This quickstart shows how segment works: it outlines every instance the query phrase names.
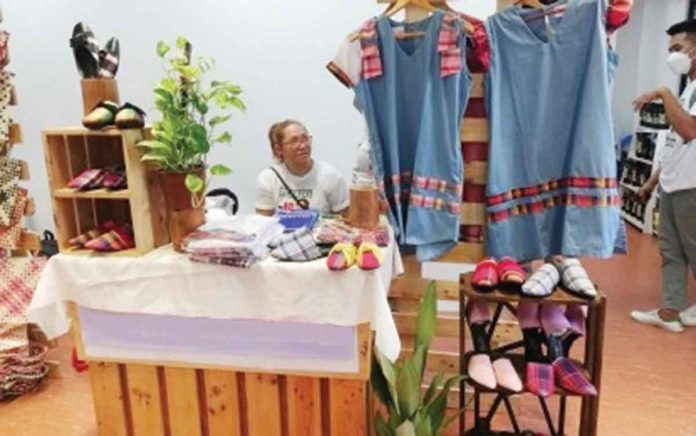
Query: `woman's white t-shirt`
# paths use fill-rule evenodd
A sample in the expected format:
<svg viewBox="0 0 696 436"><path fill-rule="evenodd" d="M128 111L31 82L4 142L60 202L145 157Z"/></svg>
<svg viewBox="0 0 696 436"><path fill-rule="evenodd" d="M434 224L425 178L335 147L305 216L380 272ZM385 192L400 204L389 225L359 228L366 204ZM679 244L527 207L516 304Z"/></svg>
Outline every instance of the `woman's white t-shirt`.
<svg viewBox="0 0 696 436"><path fill-rule="evenodd" d="M311 170L306 174L300 177L293 175L284 164L274 164L273 166L293 191L297 199L308 199L311 208L320 210L322 214L326 214L343 210L349 205L348 187L340 172L332 166L315 159ZM274 210L278 208L284 210L295 210L300 208L275 174L270 168L266 168L259 175L257 179L257 198L255 208L261 210Z"/></svg>

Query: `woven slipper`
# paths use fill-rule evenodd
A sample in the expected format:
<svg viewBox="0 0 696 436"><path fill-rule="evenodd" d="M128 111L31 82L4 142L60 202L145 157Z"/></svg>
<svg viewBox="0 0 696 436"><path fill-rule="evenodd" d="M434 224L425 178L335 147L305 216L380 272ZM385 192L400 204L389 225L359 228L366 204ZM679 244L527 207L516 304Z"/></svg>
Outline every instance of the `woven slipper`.
<svg viewBox="0 0 696 436"><path fill-rule="evenodd" d="M83 118L82 123L86 128L93 130L98 130L114 124L116 114L119 109L116 103L106 100L97 104L93 110Z"/></svg>
<svg viewBox="0 0 696 436"><path fill-rule="evenodd" d="M357 252L356 262L359 268L365 270L373 270L379 268L383 260L383 257L381 251L376 244L364 241L360 245Z"/></svg>
<svg viewBox="0 0 696 436"><path fill-rule="evenodd" d="M104 48L98 51L99 59L99 76L102 78L111 78L115 77L119 66L120 54L120 47L119 40L113 36L107 42Z"/></svg>
<svg viewBox="0 0 696 436"><path fill-rule="evenodd" d="M78 22L74 27L70 41L70 45L72 48L78 70L83 78L99 78L99 45L94 34L88 25L82 22Z"/></svg>
<svg viewBox="0 0 696 436"><path fill-rule="evenodd" d="M125 250L135 247L134 239L132 230L130 225L120 225L109 231L90 241L85 244L85 248L100 252L109 252Z"/></svg>
<svg viewBox="0 0 696 436"><path fill-rule="evenodd" d="M114 221L107 221L107 222L100 224L97 228L90 230L75 237L70 239L68 242L68 246L79 248L83 247L86 243L94 239L99 237L101 235L114 229L115 225Z"/></svg>
<svg viewBox="0 0 696 436"><path fill-rule="evenodd" d="M546 398L550 396L555 392L554 373L554 369L552 365L544 363L532 362L528 362L526 366L526 371L525 388L531 393Z"/></svg>
<svg viewBox="0 0 696 436"><path fill-rule="evenodd" d="M545 264L531 275L527 281L521 286L521 293L526 296L543 298L552 294L560 280L558 269L553 265L548 263Z"/></svg>
<svg viewBox="0 0 696 436"><path fill-rule="evenodd" d="M101 169L87 169L69 182L67 187L74 189L83 191L102 187L103 182L106 174L105 170Z"/></svg>
<svg viewBox="0 0 696 436"><path fill-rule="evenodd" d="M121 129L138 128L142 128L145 123L144 121L145 113L142 109L128 102L127 102L118 109L115 118L115 124L117 128Z"/></svg>
<svg viewBox="0 0 696 436"><path fill-rule="evenodd" d="M494 259L487 259L478 263L474 272L472 279L472 286L478 290L485 291L492 291L498 284L498 277L497 264Z"/></svg>
<svg viewBox="0 0 696 436"><path fill-rule="evenodd" d="M525 282L527 275L525 270L513 259L509 257L504 257L498 264L497 270L499 279L501 285L521 286Z"/></svg>
<svg viewBox="0 0 696 436"><path fill-rule="evenodd" d="M584 371L577 367L573 362L566 358L559 358L552 364L557 384L564 389L576 394L584 396L597 396L597 391L595 387L590 381L584 372Z"/></svg>
<svg viewBox="0 0 696 436"><path fill-rule="evenodd" d="M357 251L354 245L348 242L339 242L333 246L327 259L327 265L329 269L334 271L345 270L354 264L356 259Z"/></svg>
<svg viewBox="0 0 696 436"><path fill-rule="evenodd" d="M597 297L597 291L587 272L578 259L572 258L567 258L562 260L554 260L554 264L559 270L561 274L561 282L564 288L570 292L581 297L593 299Z"/></svg>
<svg viewBox="0 0 696 436"><path fill-rule="evenodd" d="M127 179L124 167L120 167L118 168L109 168L104 171L104 178L102 184L102 186L106 189L112 190L125 189L127 188Z"/></svg>

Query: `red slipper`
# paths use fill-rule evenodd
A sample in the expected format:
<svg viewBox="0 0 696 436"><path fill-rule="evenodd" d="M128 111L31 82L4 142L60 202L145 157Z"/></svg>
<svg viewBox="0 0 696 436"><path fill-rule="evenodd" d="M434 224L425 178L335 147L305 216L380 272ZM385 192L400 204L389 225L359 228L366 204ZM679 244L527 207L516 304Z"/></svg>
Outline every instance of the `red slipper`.
<svg viewBox="0 0 696 436"><path fill-rule="evenodd" d="M472 279L472 286L480 290L491 290L498 286L498 277L497 264L494 259L487 259L478 263L474 272Z"/></svg>
<svg viewBox="0 0 696 436"><path fill-rule="evenodd" d="M528 362L526 366L526 376L525 385L528 391L531 393L545 398L550 396L555 392L554 373L554 369L552 365L543 363L533 362Z"/></svg>
<svg viewBox="0 0 696 436"><path fill-rule="evenodd" d="M81 248L88 242L113 229L115 225L113 221L108 221L101 224L96 228L72 238L68 241L68 245L72 247Z"/></svg>
<svg viewBox="0 0 696 436"><path fill-rule="evenodd" d="M98 188L102 187L102 185L105 175L105 171L102 169L88 169L82 172L68 183L68 187L79 190L86 190Z"/></svg>
<svg viewBox="0 0 696 436"><path fill-rule="evenodd" d="M114 169L105 169L105 174L102 185L106 189L115 190L127 188L127 180L125 172L125 169L121 168Z"/></svg>
<svg viewBox="0 0 696 436"><path fill-rule="evenodd" d="M135 246L133 233L131 226L126 224L124 225L119 225L112 230L86 243L85 248L101 252L108 252L119 251L136 247Z"/></svg>
<svg viewBox="0 0 696 436"><path fill-rule="evenodd" d="M595 387L588 378L582 369L578 368L573 362L566 358L559 358L554 361L552 365L554 372L557 384L564 389L576 394L584 396L597 396L597 391Z"/></svg>
<svg viewBox="0 0 696 436"><path fill-rule="evenodd" d="M498 276L501 284L520 286L525 282L527 275L525 270L512 258L508 257L504 257L498 264L497 269Z"/></svg>

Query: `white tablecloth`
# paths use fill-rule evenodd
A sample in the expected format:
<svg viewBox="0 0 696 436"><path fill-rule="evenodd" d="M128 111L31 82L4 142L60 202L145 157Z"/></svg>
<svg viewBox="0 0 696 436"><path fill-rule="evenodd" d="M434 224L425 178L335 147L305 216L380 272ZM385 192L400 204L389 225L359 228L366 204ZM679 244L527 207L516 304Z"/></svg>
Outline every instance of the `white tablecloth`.
<svg viewBox="0 0 696 436"><path fill-rule="evenodd" d="M88 308L124 313L155 314L228 319L255 319L271 321L296 321L347 326L370 322L375 333L376 346L389 358L396 359L400 351L400 341L387 299L391 279L403 272L400 254L393 244L383 250L386 259L380 270L364 271L354 266L345 271L335 272L328 270L324 259L303 263L282 262L268 258L248 269L193 263L184 255L175 252L168 245L139 258L90 257L58 254L49 261L40 279L28 312L30 321L38 324L50 339L69 331L69 323L64 302L71 301Z"/></svg>

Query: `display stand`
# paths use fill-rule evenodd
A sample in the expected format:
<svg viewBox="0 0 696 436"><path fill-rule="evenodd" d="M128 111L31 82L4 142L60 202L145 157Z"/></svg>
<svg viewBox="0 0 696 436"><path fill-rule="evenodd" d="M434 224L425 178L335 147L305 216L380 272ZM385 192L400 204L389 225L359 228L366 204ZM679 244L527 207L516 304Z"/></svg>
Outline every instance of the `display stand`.
<svg viewBox="0 0 696 436"><path fill-rule="evenodd" d="M154 172L149 171L140 160L143 153L136 145L147 133L140 129L122 129L88 130L80 127L43 130L44 147L58 241L60 251L68 254L91 255L98 254L90 250L76 250L69 247L68 242L71 238L93 229L105 221L112 220L118 224L127 223L132 225L135 241L135 248L106 254L113 256L139 256L167 243L168 239L165 211ZM85 191L78 191L68 187L68 182L86 169L114 167L124 165L128 183L127 189L115 190L98 189Z"/></svg>
<svg viewBox="0 0 696 436"><path fill-rule="evenodd" d="M597 389L597 397L583 397L580 417L579 436L593 436L597 434L597 426L601 389L602 360L606 309L606 298L603 294L595 300L587 300L576 297L559 288L551 296L542 300L525 298L517 294L495 290L489 293L480 293L471 286L471 274L461 275L460 311L463 315L461 319L461 331L465 332L464 327L467 323L465 313L467 298L482 300L495 305L495 312L488 333L489 337L493 335L504 309L516 315L516 303L526 301L587 306L587 312L584 358L582 362L577 362L586 372L590 380ZM484 431L488 434L498 434L490 428L491 421L501 404L505 405L509 419L512 423L514 434L518 435L522 434L516 416L510 402L511 398L526 394L508 394L500 390L487 390L474 386L474 431ZM557 387L555 396L559 398L559 415L555 423L549 411L547 400L538 397L541 411L551 435L562 435L566 433L565 422L567 397L575 395ZM491 356L509 358L523 381L525 372L524 345L523 340L492 346ZM463 333L460 340L460 367L462 374L466 374L469 359L473 352L467 349L466 334ZM481 397L485 394L495 395L495 399L485 415L482 414ZM467 429L463 425L461 434L465 433Z"/></svg>

